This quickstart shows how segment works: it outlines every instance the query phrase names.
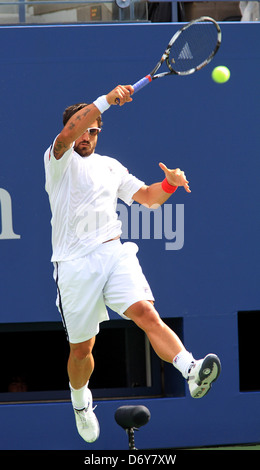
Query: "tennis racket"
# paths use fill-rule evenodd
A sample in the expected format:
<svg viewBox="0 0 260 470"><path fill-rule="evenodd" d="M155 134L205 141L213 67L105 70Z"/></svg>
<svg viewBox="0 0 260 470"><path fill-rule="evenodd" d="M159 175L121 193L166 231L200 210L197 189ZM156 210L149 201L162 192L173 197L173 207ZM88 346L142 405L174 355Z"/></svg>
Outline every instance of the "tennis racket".
<svg viewBox="0 0 260 470"><path fill-rule="evenodd" d="M168 75L177 75L184 76L189 75L201 69L211 61L219 49L221 42L221 30L217 22L213 19L207 16L203 16L187 24L174 34L160 60L151 72L133 85L135 93L156 79L164 77ZM168 67L168 71L160 73L156 73L165 61Z"/></svg>

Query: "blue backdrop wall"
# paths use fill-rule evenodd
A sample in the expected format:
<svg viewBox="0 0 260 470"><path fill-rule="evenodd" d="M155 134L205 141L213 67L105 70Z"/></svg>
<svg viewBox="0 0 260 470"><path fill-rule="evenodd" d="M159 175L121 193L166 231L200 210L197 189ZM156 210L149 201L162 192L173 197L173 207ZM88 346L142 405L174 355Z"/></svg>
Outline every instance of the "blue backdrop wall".
<svg viewBox="0 0 260 470"><path fill-rule="evenodd" d="M142 400L151 410L152 418L149 424L149 432L138 436L140 448L182 446L259 441L260 392L240 393L239 385L237 311L260 310L259 279L259 208L260 139L259 128L259 80L260 66L258 40L260 31L259 23L223 23L223 44L212 64L193 76L183 78L173 77L156 81L135 96L132 104L122 107L113 107L104 114L104 127L99 140L98 151L119 159L130 171L148 184L162 180L163 174L158 165L161 160L170 168L181 167L190 181L191 195L180 188L162 210L155 234L151 218L151 236L142 233L145 223L139 225L132 234L139 246L139 258L156 297L156 306L162 317L183 317L185 345L197 358L212 351L220 356L223 368L222 375L211 394L199 401L186 397ZM80 100L90 102L119 83L133 83L151 70L178 24L118 24L104 25L0 27L0 38L5 47L1 48L1 133L2 151L0 179L1 223L0 243L1 263L0 271L1 323L59 321L55 304L55 288L52 278L49 204L44 188L43 153L62 127L62 113L65 107ZM52 404L0 405L1 422L7 425L0 429L0 448L78 449L87 447L75 432L71 407L68 403ZM96 409L104 430L99 440L88 448L99 449L125 448L125 437L113 420L114 410L125 401L107 401ZM217 85L211 79L211 71L215 65L227 65L231 71L231 79L224 85ZM124 230L124 238L131 237L131 225L134 214L130 209L128 231ZM67 429L65 438L57 431L63 427ZM192 430L196 425L197 433L187 430L187 422ZM17 427L9 426L15 416ZM24 428L25 417L31 424ZM120 205L124 221L125 213Z"/></svg>

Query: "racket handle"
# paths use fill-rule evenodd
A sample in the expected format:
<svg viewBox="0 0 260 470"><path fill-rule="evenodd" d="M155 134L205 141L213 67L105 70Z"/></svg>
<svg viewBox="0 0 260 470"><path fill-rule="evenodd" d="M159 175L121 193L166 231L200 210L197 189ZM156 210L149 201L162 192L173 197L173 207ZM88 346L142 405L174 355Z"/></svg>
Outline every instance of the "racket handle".
<svg viewBox="0 0 260 470"><path fill-rule="evenodd" d="M133 85L134 90L134 94L135 93L141 89L145 86L149 84L152 80L152 79L151 75L147 75L141 79ZM115 99L116 104L120 104L120 99L118 98Z"/></svg>
<svg viewBox="0 0 260 470"><path fill-rule="evenodd" d="M136 92L143 88L145 86L149 84L152 80L152 79L151 75L147 75L134 84L133 83L134 92Z"/></svg>

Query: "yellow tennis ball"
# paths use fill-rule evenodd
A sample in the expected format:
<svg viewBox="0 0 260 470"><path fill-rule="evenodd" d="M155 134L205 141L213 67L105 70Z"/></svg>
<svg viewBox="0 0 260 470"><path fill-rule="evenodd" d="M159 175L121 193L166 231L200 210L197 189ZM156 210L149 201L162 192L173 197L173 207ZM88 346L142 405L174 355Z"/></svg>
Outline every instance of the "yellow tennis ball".
<svg viewBox="0 0 260 470"><path fill-rule="evenodd" d="M212 79L217 83L224 83L228 81L230 77L230 70L225 66L217 66L219 67L215 67L212 72Z"/></svg>

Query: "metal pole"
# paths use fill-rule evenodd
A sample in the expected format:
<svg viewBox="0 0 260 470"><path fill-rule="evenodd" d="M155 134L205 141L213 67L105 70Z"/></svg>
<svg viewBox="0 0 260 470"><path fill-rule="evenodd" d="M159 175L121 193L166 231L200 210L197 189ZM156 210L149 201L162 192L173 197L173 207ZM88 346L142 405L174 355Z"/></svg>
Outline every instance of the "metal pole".
<svg viewBox="0 0 260 470"><path fill-rule="evenodd" d="M24 0L19 0L19 7L18 5L19 13L19 22L21 23L25 23L26 21L26 15L25 4Z"/></svg>

